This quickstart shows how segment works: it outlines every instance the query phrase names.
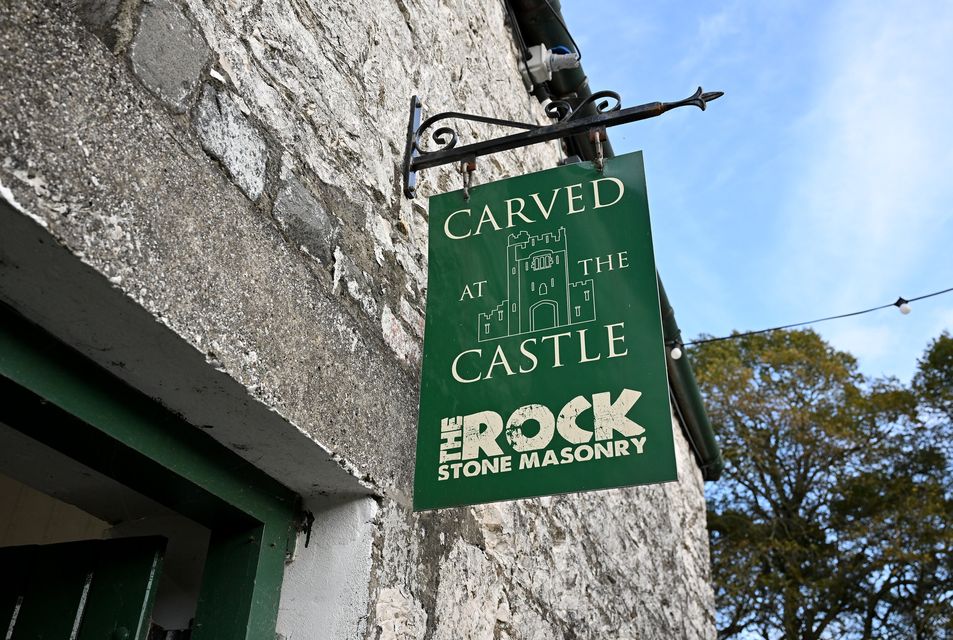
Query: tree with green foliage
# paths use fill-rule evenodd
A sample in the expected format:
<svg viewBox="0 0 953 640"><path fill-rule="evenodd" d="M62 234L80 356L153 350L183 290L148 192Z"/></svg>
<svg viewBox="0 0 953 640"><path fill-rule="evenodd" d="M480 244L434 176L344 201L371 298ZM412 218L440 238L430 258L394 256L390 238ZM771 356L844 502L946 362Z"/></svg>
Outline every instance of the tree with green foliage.
<svg viewBox="0 0 953 640"><path fill-rule="evenodd" d="M912 389L891 380L871 380L860 374L853 356L830 347L813 330L774 332L703 344L693 350L694 368L728 465L722 479L712 487L709 503L709 524L719 637L804 638L953 638L949 613L952 533L947 526L953 511L950 474L951 396L953 385L953 341L946 334L933 343L921 361Z"/></svg>
<svg viewBox="0 0 953 640"><path fill-rule="evenodd" d="M948 425L953 424L953 337L945 331L940 337L931 342L918 364L918 371L913 380L913 387L921 401L921 406L928 418Z"/></svg>

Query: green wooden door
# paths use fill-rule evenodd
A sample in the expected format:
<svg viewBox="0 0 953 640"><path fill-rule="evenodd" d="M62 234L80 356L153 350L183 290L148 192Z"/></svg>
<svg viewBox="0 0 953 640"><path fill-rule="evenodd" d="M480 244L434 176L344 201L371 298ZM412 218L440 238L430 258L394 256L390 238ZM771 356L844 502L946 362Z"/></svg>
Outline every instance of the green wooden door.
<svg viewBox="0 0 953 640"><path fill-rule="evenodd" d="M157 587L166 540L160 537L142 537L112 540L100 540L37 546L37 545L0 548L0 631L4 640L144 640L148 635L151 611Z"/></svg>

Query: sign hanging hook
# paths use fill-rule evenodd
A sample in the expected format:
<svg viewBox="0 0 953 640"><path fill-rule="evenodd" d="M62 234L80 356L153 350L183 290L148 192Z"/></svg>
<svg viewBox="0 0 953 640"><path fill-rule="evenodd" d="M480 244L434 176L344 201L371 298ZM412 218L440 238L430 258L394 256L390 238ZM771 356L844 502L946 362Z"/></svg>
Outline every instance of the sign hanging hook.
<svg viewBox="0 0 953 640"><path fill-rule="evenodd" d="M461 161L458 170L463 177L463 196L465 201L468 201L470 197L469 190L472 183L472 175L476 169L476 160L475 157Z"/></svg>
<svg viewBox="0 0 953 640"><path fill-rule="evenodd" d="M594 166L601 173L604 169L604 161L603 142L607 140L607 133L605 127L599 127L590 131L589 138L594 146Z"/></svg>

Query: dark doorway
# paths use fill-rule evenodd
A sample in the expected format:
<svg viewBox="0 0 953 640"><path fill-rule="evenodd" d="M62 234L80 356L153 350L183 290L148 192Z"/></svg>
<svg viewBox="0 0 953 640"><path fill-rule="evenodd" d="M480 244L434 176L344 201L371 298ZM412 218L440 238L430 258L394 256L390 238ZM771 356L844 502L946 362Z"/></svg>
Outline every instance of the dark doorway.
<svg viewBox="0 0 953 640"><path fill-rule="evenodd" d="M551 301L543 301L536 304L531 310L531 331L537 331L556 327L556 313L557 311L555 303Z"/></svg>

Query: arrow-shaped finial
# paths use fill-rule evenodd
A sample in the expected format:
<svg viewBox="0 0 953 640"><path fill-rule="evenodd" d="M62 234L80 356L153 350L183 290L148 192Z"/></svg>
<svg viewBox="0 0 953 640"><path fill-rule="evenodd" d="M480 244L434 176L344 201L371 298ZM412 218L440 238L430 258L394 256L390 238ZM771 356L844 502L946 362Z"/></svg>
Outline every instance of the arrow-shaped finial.
<svg viewBox="0 0 953 640"><path fill-rule="evenodd" d="M724 93L719 91L709 92L704 92L699 86L695 93L691 96L681 101L661 104L663 112L676 108L684 106L695 106L705 111L707 103L724 95Z"/></svg>

